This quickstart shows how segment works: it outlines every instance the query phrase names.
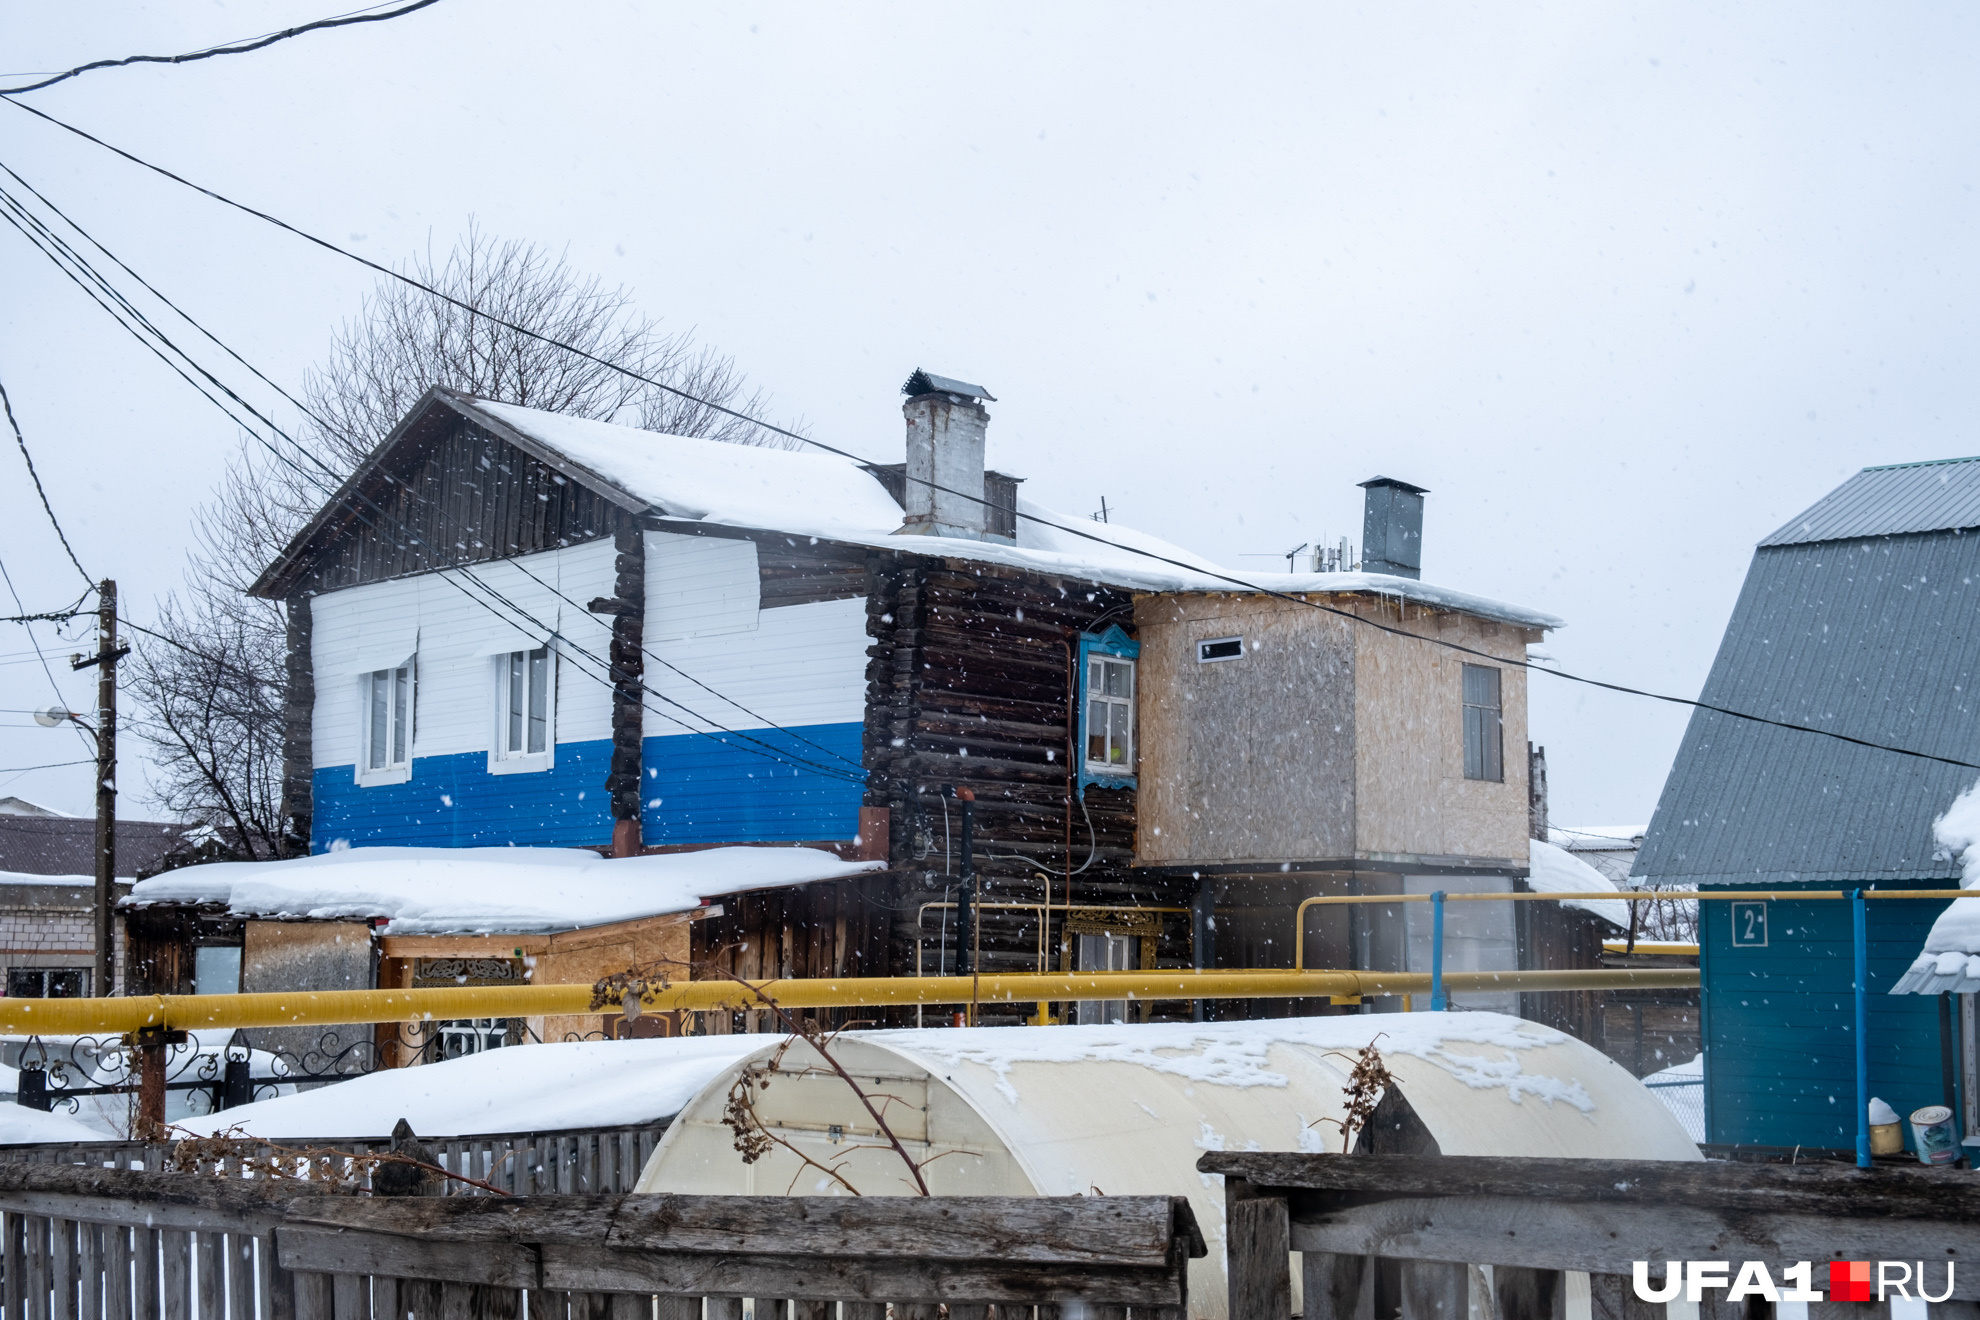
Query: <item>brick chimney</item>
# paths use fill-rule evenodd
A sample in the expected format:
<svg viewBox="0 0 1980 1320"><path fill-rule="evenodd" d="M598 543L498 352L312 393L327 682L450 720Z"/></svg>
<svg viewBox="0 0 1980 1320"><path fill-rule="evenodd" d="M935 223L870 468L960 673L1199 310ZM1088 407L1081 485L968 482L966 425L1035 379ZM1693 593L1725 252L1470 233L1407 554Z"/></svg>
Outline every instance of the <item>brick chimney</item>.
<svg viewBox="0 0 1980 1320"><path fill-rule="evenodd" d="M906 429L906 459L902 501L906 516L898 534L917 534L983 540L990 525L991 511L985 503L985 443L989 416L981 401L996 401L983 387L917 370L903 386Z"/></svg>

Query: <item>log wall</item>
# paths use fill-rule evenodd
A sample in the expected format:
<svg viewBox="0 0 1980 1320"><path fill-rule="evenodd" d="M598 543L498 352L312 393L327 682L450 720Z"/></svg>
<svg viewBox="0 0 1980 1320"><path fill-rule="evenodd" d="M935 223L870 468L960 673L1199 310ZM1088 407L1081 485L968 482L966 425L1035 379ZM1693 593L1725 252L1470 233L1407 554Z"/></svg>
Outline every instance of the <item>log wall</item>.
<svg viewBox="0 0 1980 1320"><path fill-rule="evenodd" d="M1132 620L1132 599L1126 592L977 564L898 560L880 569L869 603L868 721L866 731L867 805L890 810L889 861L893 884L892 975L917 974L915 940L921 936L929 973L940 944L940 911L922 905L956 900L960 877L960 805L943 790L968 788L975 794L975 865L980 903L1051 905L1043 958L1052 968L1065 965L1064 909L1187 905L1181 882L1133 876L1137 794L1131 789L1088 787L1082 800L1072 792L1069 689L1079 633ZM982 912L981 971L1036 971L1041 957L1038 908L986 906ZM1155 966L1189 966L1188 919L1175 913L1162 920Z"/></svg>

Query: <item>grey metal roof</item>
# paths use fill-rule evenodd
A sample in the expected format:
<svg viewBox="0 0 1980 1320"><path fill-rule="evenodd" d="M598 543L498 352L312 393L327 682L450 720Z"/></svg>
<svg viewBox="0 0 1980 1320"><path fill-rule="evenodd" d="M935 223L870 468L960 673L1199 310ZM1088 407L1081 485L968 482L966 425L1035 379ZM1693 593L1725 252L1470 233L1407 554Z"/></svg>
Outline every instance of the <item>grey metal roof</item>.
<svg viewBox="0 0 1980 1320"><path fill-rule="evenodd" d="M0 816L0 871L40 875L93 875L95 867L95 822L88 818L67 818ZM127 878L157 865L191 827L165 822L119 820L116 825L116 875Z"/></svg>
<svg viewBox="0 0 1980 1320"><path fill-rule="evenodd" d="M1763 547L1944 530L1980 528L1980 458L1963 458L1866 468L1759 543Z"/></svg>
<svg viewBox="0 0 1980 1320"><path fill-rule="evenodd" d="M1944 532L1884 539L1765 546L1757 550L1701 698L1716 705L1975 763L1980 757L1980 535ZM1932 823L1977 776L1973 771L1699 710L1693 713L1633 873L1661 881L1742 884L1800 881L1841 883L1957 876L1959 870L1932 837Z"/></svg>

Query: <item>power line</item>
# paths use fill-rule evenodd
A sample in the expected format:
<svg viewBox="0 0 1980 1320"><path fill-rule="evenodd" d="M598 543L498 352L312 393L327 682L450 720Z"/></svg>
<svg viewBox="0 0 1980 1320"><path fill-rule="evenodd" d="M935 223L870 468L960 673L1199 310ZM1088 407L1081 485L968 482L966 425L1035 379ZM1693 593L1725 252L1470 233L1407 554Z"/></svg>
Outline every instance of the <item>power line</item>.
<svg viewBox="0 0 1980 1320"><path fill-rule="evenodd" d="M91 71L145 63L179 64L199 61L219 56L249 53L309 32L359 24L387 21L430 6L439 0L417 0L385 14L355 11L348 15L321 20L250 39L171 56L140 55L94 61L27 85L0 89L0 96L11 96L43 89Z"/></svg>
<svg viewBox="0 0 1980 1320"><path fill-rule="evenodd" d="M27 233L8 210L0 210L0 218L6 218L19 229L61 269L74 281L81 283L71 271L57 257L55 252L48 251L50 243L75 266L88 274L93 282L105 291L130 317L138 322L156 338L205 378L210 381L243 408L252 414L266 426L274 434L285 440L295 449L322 469L328 479L333 480L337 479L338 474L305 446L279 427L276 423L251 405L202 367L174 343L124 297L79 253L35 217L15 198L8 194L4 189L0 189L0 203L27 221L40 234L46 238L46 243L36 241L35 235ZM259 378L268 384L306 415L310 417L321 425L328 425L324 420L249 363L221 340L163 294L98 241L69 216L63 212L10 168L0 162L0 168L19 182L58 215L66 223L85 239L101 251L168 306L176 313ZM753 711L682 669L642 646L642 652L660 664L747 714L791 738L831 757L851 767L859 773L859 781L864 782L864 767L839 754L791 730L785 729ZM695 718L721 732L754 744L772 755L772 759L788 760L836 777L846 778L843 772L836 771L829 767L819 766L815 763L792 754L782 754L768 744L747 734L728 728L720 722L688 706L652 689L641 683L641 690L655 697L686 712ZM326 482L317 482L274 448L270 442L263 439L250 427L203 390L200 392L220 407L234 421L255 438L305 480L316 486L326 494L334 498L337 492L330 488ZM455 570L467 577L485 592L519 615L528 619L538 627L547 629L547 625L529 615L513 602L499 593L464 567L457 566ZM566 602L581 610L585 608L560 590L543 581L518 560L510 560L512 564L527 576ZM604 676L588 675L604 683L608 686L612 685L610 675L611 671L609 663L586 651L568 638L564 638L567 649L580 652L605 670ZM354 492L355 496L371 506L374 511L396 523L400 531L410 533L411 529L380 506L360 492ZM383 473L388 481L402 486L415 501L428 504L433 503L426 497L422 496L410 486L388 473ZM654 711L658 714L690 732L709 736L706 730L697 729L660 711ZM97 303L115 318L124 324L124 318L98 298ZM128 324L124 327L136 336L137 332ZM141 342L146 342L142 335L138 335ZM91 291L85 285L85 292ZM154 354L159 351L154 347ZM185 373L180 372L182 379ZM92 299L96 296L91 292ZM580 673L584 672L580 666Z"/></svg>
<svg viewBox="0 0 1980 1320"><path fill-rule="evenodd" d="M96 581L84 570L54 512L29 451L3 382L0 382L0 405L4 405L6 416L45 512L67 556L92 590Z"/></svg>
<svg viewBox="0 0 1980 1320"><path fill-rule="evenodd" d="M1756 715L1706 702L1617 684L1486 652L1457 643L1385 625L1352 611L1340 609L1075 528L1017 509L1015 516L1107 547L1200 574L1253 593L1328 613L1392 634L1588 686L1705 711L1747 721L1820 736L1867 748L1980 771L1980 763L1927 753L1807 725ZM276 217L197 184L21 101L9 99L9 103L146 169L466 311L501 326L707 408L864 465L871 464L858 455L707 400L529 328L491 314L391 268L340 247ZM908 479L937 491L992 508L991 502L982 493L957 490L911 474Z"/></svg>
<svg viewBox="0 0 1980 1320"><path fill-rule="evenodd" d="M80 760L23 767L12 767L0 768L0 774L14 774L47 769L68 767L77 765L94 764L94 757Z"/></svg>
<svg viewBox="0 0 1980 1320"><path fill-rule="evenodd" d="M162 344L240 407L334 478L337 474L318 457L182 350L124 297L78 253L40 222L4 189L0 189L0 219L6 219L115 320L247 433L306 482L333 498L338 494L335 488L307 473L211 393L191 378L157 346ZM680 709L711 729L700 728L642 703L645 708L692 734L711 738L730 746L729 738L751 745L739 749L796 767L811 769L826 776L852 782L864 782L864 767L854 767L861 772L856 778L834 768L782 750L749 734L729 728L721 722L653 689L642 682L639 686L643 694ZM450 571L458 573L515 615L548 634L556 631L479 578L466 566L454 566ZM566 654L581 657L597 666L602 672L593 674L581 664L574 665L580 675L609 687L613 686L610 664L558 632L563 641ZM374 512L396 524L399 531L410 534L412 530L359 490L353 493L355 499L371 506ZM501 619L501 611L450 578L449 584ZM108 302L89 286L93 281L112 301ZM800 735L779 729L799 741L809 742ZM89 277L88 283L77 274L78 269ZM149 340L139 327L150 334ZM843 761L836 753L828 753Z"/></svg>

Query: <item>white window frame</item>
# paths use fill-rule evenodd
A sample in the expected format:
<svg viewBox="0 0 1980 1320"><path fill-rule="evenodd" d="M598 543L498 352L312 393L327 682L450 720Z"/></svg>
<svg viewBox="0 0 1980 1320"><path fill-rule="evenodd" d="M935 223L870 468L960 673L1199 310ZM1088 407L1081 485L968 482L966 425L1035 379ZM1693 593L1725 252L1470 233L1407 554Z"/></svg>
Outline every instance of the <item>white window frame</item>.
<svg viewBox="0 0 1980 1320"><path fill-rule="evenodd" d="M523 649L498 653L491 657L492 693L492 719L488 771L492 774L535 773L554 769L556 741L557 647L548 643L532 649L545 651L544 692L545 728L544 748L534 753L525 750L512 750L509 746L508 728L511 666L516 656L531 654Z"/></svg>
<svg viewBox="0 0 1980 1320"><path fill-rule="evenodd" d="M1082 702L1084 717L1081 752L1083 772L1089 776L1120 779L1133 777L1136 773L1137 738L1136 721L1138 662L1135 658L1092 650L1085 657L1086 672ZM1126 711L1126 758L1120 762L1092 758L1093 713L1096 702L1110 712L1110 728L1106 735L1110 751L1112 746L1111 711L1118 707ZM1095 666L1120 665L1128 674L1128 692L1124 695L1109 695L1096 690L1092 680Z"/></svg>
<svg viewBox="0 0 1980 1320"><path fill-rule="evenodd" d="M359 696L358 704L359 744L355 776L358 786L368 787L402 783L410 779L417 719L417 658L415 652L399 664L363 673L358 676ZM406 685L402 730L397 700L388 699L385 713L388 748L379 766L373 767L373 744L372 703L375 686L382 676L388 683L399 670L405 671ZM403 760L395 759L395 751L403 751Z"/></svg>
<svg viewBox="0 0 1980 1320"><path fill-rule="evenodd" d="M1137 940L1133 937L1105 932L1098 934L1076 934L1079 969L1083 973L1133 971ZM1098 1025L1131 1021L1129 1000L1079 1001L1075 1006L1074 1021L1080 1025Z"/></svg>

